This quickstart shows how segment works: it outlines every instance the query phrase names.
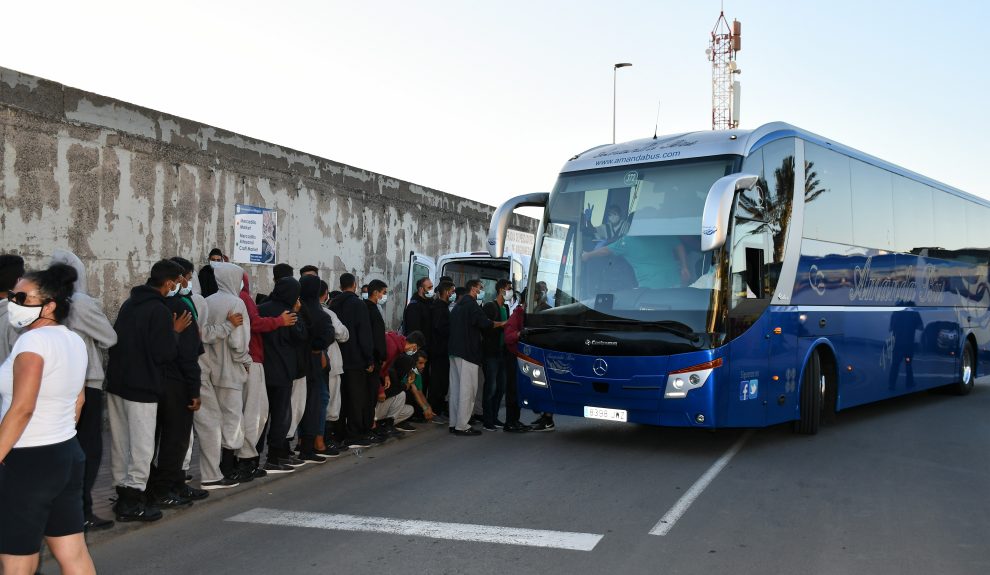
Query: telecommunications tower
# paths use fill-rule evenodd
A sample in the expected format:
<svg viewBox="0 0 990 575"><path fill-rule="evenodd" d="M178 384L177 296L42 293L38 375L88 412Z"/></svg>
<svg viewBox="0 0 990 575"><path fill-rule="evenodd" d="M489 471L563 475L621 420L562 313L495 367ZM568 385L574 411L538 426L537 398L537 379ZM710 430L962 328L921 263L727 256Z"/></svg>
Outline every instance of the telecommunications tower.
<svg viewBox="0 0 990 575"><path fill-rule="evenodd" d="M741 72L736 63L737 54L741 49L741 23L735 19L730 27L722 11L711 33L710 45L706 52L707 58L712 64L712 130L734 129L739 125L740 82L733 77Z"/></svg>

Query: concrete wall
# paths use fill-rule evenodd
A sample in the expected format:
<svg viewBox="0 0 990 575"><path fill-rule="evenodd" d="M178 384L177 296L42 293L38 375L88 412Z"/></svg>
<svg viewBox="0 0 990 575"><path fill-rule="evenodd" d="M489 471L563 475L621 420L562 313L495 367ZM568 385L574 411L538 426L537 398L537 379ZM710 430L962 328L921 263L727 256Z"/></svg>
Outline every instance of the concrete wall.
<svg viewBox="0 0 990 575"><path fill-rule="evenodd" d="M231 253L234 204L241 203L278 209L278 260L296 267L315 264L332 287L344 271L354 273L362 283L382 278L394 293L386 309L387 323L397 327L404 297L408 253L413 250L432 255L460 251L483 250L492 207L421 186L13 71L0 69L0 252L21 254L31 267L45 266L54 247L68 247L87 264L89 291L101 299L112 318L133 285L142 284L151 265L160 258L181 255L200 266L213 246ZM270 267L245 265L258 291L267 293L272 287ZM532 231L533 220L519 217L515 227Z"/></svg>

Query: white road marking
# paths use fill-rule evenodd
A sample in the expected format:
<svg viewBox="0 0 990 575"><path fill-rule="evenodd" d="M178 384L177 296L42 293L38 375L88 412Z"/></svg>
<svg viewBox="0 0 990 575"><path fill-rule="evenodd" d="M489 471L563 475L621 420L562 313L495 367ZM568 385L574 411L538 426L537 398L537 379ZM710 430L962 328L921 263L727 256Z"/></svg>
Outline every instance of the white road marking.
<svg viewBox="0 0 990 575"><path fill-rule="evenodd" d="M528 529L466 524L394 519L336 514L256 508L227 519L232 522L312 528L319 529L385 533L428 537L440 539L481 542L586 551L592 551L604 535L597 534Z"/></svg>
<svg viewBox="0 0 990 575"><path fill-rule="evenodd" d="M715 462L667 512L653 528L650 532L651 535L665 536L675 525L678 520L739 451L752 434L752 430L745 433L734 445Z"/></svg>

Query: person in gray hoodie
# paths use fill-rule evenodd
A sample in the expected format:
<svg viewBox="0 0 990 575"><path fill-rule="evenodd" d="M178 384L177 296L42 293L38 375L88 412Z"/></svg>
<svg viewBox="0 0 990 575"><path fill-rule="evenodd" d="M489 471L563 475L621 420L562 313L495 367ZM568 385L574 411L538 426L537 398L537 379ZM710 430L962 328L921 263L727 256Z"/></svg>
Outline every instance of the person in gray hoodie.
<svg viewBox="0 0 990 575"><path fill-rule="evenodd" d="M72 305L65 325L82 338L87 350L88 362L85 385L85 402L77 423L77 438L86 457L83 491L83 505L86 530L106 529L113 526L113 521L93 515L92 489L98 475L103 449L102 425L103 419L103 387L105 376L103 351L117 344L117 334L103 310L100 302L88 294L85 268L81 260L70 250L55 249L50 265L61 263L73 267L78 274L72 297Z"/></svg>
<svg viewBox="0 0 990 575"><path fill-rule="evenodd" d="M18 335L17 330L9 324L7 312L7 292L12 289L20 277L24 275L25 271L23 259L19 256L11 254L1 254L0 259L0 363L6 360L12 349Z"/></svg>
<svg viewBox="0 0 990 575"><path fill-rule="evenodd" d="M244 440L243 425L243 390L252 360L249 354L250 324L245 305L239 296L244 272L240 266L220 261L212 264L219 291L206 298L208 316L205 323L206 328L227 322L228 315L239 314L244 323L230 331L229 336L203 341L206 352L202 357L207 368L200 393L201 409L194 414L194 423L200 446L201 488L209 490L236 486L241 481L248 481L254 477L241 476L237 473L235 451L241 448Z"/></svg>

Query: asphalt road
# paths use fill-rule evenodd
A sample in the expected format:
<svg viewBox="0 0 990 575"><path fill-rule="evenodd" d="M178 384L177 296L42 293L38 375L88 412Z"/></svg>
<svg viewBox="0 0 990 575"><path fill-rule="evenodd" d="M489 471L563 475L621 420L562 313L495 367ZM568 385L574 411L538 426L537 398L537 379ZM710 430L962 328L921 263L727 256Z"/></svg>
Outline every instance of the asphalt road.
<svg viewBox="0 0 990 575"><path fill-rule="evenodd" d="M969 397L923 393L841 413L815 437L797 436L786 426L752 431L726 430L713 433L559 418L556 432L516 435L499 432L476 437L454 437L437 425L406 438L275 481L258 481L238 492L173 515L161 522L101 538L90 546L100 573L339 573L356 574L411 573L492 574L651 573L990 574L990 383L982 382ZM555 531L565 540L592 533L590 550L530 546L542 540L543 533L510 533L510 543L457 540L458 535L476 529L483 537L504 535L505 528ZM649 534L660 520L735 445L739 450L663 536ZM394 525L389 533L235 522L235 517L294 522L301 520L287 511L308 512L307 519L321 526L344 519L364 525ZM426 535L409 535L409 524L366 517L441 523L412 524ZM450 523L491 526L491 530L444 525Z"/></svg>

